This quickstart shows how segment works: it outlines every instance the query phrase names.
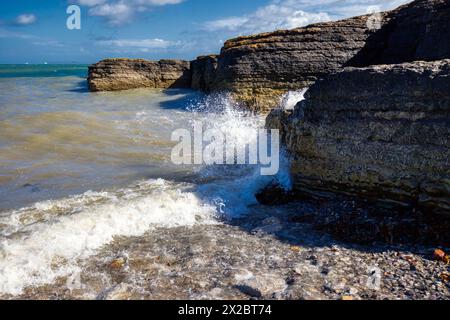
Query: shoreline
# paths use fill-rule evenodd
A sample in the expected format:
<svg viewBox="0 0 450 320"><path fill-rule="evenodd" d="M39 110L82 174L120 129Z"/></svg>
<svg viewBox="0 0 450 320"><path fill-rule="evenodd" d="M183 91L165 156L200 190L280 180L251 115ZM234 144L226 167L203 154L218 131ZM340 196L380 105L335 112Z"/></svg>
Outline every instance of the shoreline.
<svg viewBox="0 0 450 320"><path fill-rule="evenodd" d="M436 219L450 220L450 204L448 160L450 156L448 127L450 46L439 38L446 34L450 35L448 20L450 9L444 0L417 0L390 11L379 13L379 27L371 28L371 14L289 30L284 30L237 38L226 41L219 55L202 56L193 61L171 60L150 61L141 59L105 59L89 67L88 85L91 91L118 91L137 87L156 88L191 87L209 93L225 91L243 108L267 116L267 126L281 131L284 145L294 160L291 169L296 193L314 192L317 197L327 193L346 193L363 198L376 198L410 208L411 213L417 210L436 215ZM284 111L279 109L280 97L288 91L307 89L306 100L298 103L293 110Z"/></svg>
<svg viewBox="0 0 450 320"><path fill-rule="evenodd" d="M210 226L181 227L168 229L158 227L140 237L122 237L107 245L96 255L81 261L81 287L68 290L65 286L68 278L60 278L53 284L27 289L21 296L2 296L11 299L99 299L103 300L166 299L188 299L201 300L205 299L308 300L367 300L428 299L437 300L450 298L450 287L441 278L449 269L443 262L433 260L433 246L421 245L384 245L380 244L360 245L335 240L330 236L316 230L307 222L294 222L285 215L298 213L296 205L280 206L278 211L266 212L262 206L251 215ZM379 287L370 287L370 269L377 268L381 271Z"/></svg>

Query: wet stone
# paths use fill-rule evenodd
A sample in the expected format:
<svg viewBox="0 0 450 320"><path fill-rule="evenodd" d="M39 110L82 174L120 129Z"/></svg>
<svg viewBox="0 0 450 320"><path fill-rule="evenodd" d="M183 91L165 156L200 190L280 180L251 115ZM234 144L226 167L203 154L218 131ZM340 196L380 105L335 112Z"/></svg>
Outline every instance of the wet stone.
<svg viewBox="0 0 450 320"><path fill-rule="evenodd" d="M79 261L81 285L73 290L67 290L67 277L62 277L52 284L26 288L21 295L0 297L11 299L217 299L332 299L339 300L346 296L355 300L366 299L450 299L449 285L444 274L449 272L447 264L432 259L435 247L420 244L408 245L364 245L340 241L326 233L317 230L309 223L293 223L288 217L300 210L298 205L287 205L276 211L257 207L253 214L216 225L197 225L192 227L156 228L139 237L122 237L105 246L95 255ZM269 227L283 232L253 234L255 229L268 231Z"/></svg>

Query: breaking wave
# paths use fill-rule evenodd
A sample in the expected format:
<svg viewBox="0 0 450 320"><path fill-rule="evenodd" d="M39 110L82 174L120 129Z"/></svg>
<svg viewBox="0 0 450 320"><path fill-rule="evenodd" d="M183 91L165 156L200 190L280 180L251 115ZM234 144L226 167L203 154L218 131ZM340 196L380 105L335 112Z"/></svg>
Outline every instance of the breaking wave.
<svg viewBox="0 0 450 320"><path fill-rule="evenodd" d="M140 236L155 226L170 227L217 223L215 207L202 202L194 192L189 191L193 186L173 183L160 179L143 182L133 187L112 192L88 192L82 195L60 200L40 202L31 207L4 214L0 220L2 227L2 236L0 256L0 291L4 293L19 294L24 287L50 283L59 277L72 274L77 268L77 260L88 257L102 246L112 241L115 236Z"/></svg>
<svg viewBox="0 0 450 320"><path fill-rule="evenodd" d="M97 192L89 191L82 194L55 200L40 201L31 206L17 210L11 210L0 213L0 293L18 295L26 288L54 282L59 277L68 276L79 271L78 262L96 253L101 247L110 243L118 236L141 236L157 227L193 226L197 224L217 224L223 219L231 218L245 214L249 206L257 204L255 193L274 179L287 188L290 188L289 165L288 159L283 153L277 177L261 176L259 166L236 165L232 166L218 165L192 168L196 183L185 183L159 179L151 179L137 183L126 188ZM250 114L241 110L226 94L208 96L198 99L192 103L187 114L187 124L194 118L203 120L207 127L218 129L239 139L248 140L249 132L264 126L264 117ZM296 99L302 99L302 93L282 99L286 108L292 105ZM147 114L140 111L135 115L141 119Z"/></svg>

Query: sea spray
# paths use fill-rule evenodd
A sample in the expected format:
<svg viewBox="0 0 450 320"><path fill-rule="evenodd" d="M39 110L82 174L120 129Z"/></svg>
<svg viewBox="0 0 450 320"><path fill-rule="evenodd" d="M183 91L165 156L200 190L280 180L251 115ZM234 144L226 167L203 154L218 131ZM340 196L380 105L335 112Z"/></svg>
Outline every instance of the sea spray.
<svg viewBox="0 0 450 320"><path fill-rule="evenodd" d="M237 137L235 133L229 134L217 129L212 128L204 130L202 121L196 121L193 126L193 134L187 129L179 128L172 133L171 140L178 143L172 148L171 159L172 163L176 165L203 165L207 166L214 165L256 165L260 164L260 174L273 176L277 174L279 170L279 160L280 156L279 151L279 130L275 129L269 131L263 128L259 128L250 132L245 137L247 141L242 141L244 137Z"/></svg>
<svg viewBox="0 0 450 320"><path fill-rule="evenodd" d="M199 168L199 173L205 178L214 179L214 182L201 185L197 188L204 199L209 199L210 203L218 205L219 210L225 218L237 217L246 213L249 206L258 204L255 194L273 181L289 191L292 186L288 153L282 149L279 155L280 171L274 176L267 176L261 175L261 166L237 165L225 166L221 165L203 166ZM259 129L264 127L265 119L264 115L256 115L241 108L228 94L214 94L205 97L190 107L190 111L200 113L206 128L212 128L232 137L240 143L245 144L249 142L249 137L258 138L253 133ZM304 90L286 95L280 108L287 108L303 100Z"/></svg>
<svg viewBox="0 0 450 320"><path fill-rule="evenodd" d="M71 277L80 273L79 262L95 254L105 245L112 242L116 236L141 236L155 227L163 227L192 226L198 224L215 224L220 222L219 217L227 219L246 214L251 206L257 204L255 193L275 179L286 188L290 188L289 159L282 150L279 174L274 177L261 175L258 166L235 165L231 166L199 166L194 169L195 183L183 183L160 179L150 179L126 188L109 189L99 192L92 191L58 200L41 201L32 206L22 209L2 212L0 216L0 293L19 294L28 286L38 286L54 282L59 277ZM201 119L210 128L215 128L233 135L238 141L247 139L249 132L264 126L264 117L243 111L226 95L213 95L197 99L186 112L182 110L175 112L190 119ZM129 126L134 126L133 121L144 126L149 120L154 126L158 125L158 119L153 119L158 113L153 112L153 117L147 118L150 113L140 107L134 114L132 122L125 122L124 131ZM144 139L146 135L139 137Z"/></svg>
<svg viewBox="0 0 450 320"><path fill-rule="evenodd" d="M290 110L294 109L298 102L304 100L304 96L308 88L303 89L295 91L290 91L283 95L281 99L280 108L286 110Z"/></svg>

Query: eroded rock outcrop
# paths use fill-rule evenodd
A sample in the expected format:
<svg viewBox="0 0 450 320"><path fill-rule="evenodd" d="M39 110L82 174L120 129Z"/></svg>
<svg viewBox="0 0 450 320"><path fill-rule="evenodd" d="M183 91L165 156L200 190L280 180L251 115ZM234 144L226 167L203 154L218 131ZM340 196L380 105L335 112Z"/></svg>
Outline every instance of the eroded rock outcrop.
<svg viewBox="0 0 450 320"><path fill-rule="evenodd" d="M362 68L348 68L316 82L306 94L306 100L298 104L293 111L272 111L267 120L267 127L280 129L283 140L292 156L292 170L296 190L321 195L331 192L361 195L409 206L417 206L437 212L450 213L450 59L432 62L418 62L390 65L381 65Z"/></svg>
<svg viewBox="0 0 450 320"><path fill-rule="evenodd" d="M192 79L191 88L197 90L201 90L205 92L209 92L213 90L215 85L218 59L218 55L211 55L207 56L200 56L195 60L191 62Z"/></svg>
<svg viewBox="0 0 450 320"><path fill-rule="evenodd" d="M365 47L367 39L375 33L367 29L367 21L369 16L364 16L335 22L317 24L302 28L274 32L238 38L227 41L223 48L219 59L216 84L216 88L227 89L234 93L238 100L245 101L250 108L260 111L268 111L279 103L280 96L290 90L295 90L307 87L317 80L333 72L341 69Z"/></svg>
<svg viewBox="0 0 450 320"><path fill-rule="evenodd" d="M320 23L291 30L284 30L237 38L226 41L219 56L202 56L191 62L170 60L162 60L158 62L142 60L110 59L99 62L90 68L89 84L92 91L131 89L139 87L155 87L160 88L177 87L198 89L206 92L217 91L230 91L236 99L243 102L254 111L267 112L279 104L280 96L290 90L302 89L330 74L349 66L361 67L370 65L408 62L418 60L431 61L450 57L450 8L450 0L418 0L394 10L374 15L367 15L334 22Z"/></svg>
<svg viewBox="0 0 450 320"><path fill-rule="evenodd" d="M140 59L108 59L100 62L89 67L89 71L88 84L91 91L113 91L147 87L152 88L191 88L191 80L190 61L170 60L151 61Z"/></svg>
<svg viewBox="0 0 450 320"><path fill-rule="evenodd" d="M373 15L362 16L334 22L314 24L303 28L273 32L233 39L226 42L219 57L216 84L216 88L230 90L238 100L245 101L250 108L260 111L267 111L279 104L279 97L287 91L301 89L309 86L319 79L348 66L363 66L398 63L420 60L431 61L450 57L450 17L450 0L418 0L391 11Z"/></svg>
<svg viewBox="0 0 450 320"><path fill-rule="evenodd" d="M389 12L380 29L373 35L368 38L366 46L349 63L350 66L364 66L378 64L390 64L408 62L420 60L429 61L444 59L450 57L450 36L450 0L417 0Z"/></svg>

